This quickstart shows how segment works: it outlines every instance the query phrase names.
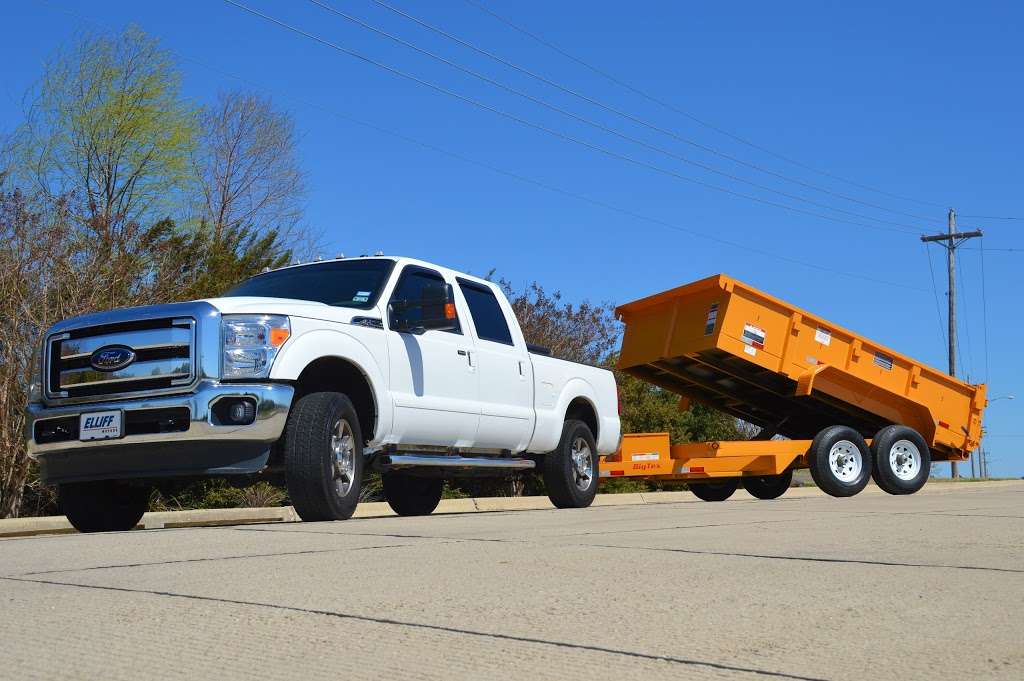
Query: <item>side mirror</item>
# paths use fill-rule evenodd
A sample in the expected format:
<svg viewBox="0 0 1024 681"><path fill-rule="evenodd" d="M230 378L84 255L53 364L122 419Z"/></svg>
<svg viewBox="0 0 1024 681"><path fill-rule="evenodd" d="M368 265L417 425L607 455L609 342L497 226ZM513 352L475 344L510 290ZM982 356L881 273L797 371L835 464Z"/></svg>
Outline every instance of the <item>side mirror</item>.
<svg viewBox="0 0 1024 681"><path fill-rule="evenodd" d="M445 284L438 284L423 289L421 298L415 299L396 299L390 303L391 328L395 331L418 334L431 330L453 331L459 329L453 292L450 286Z"/></svg>

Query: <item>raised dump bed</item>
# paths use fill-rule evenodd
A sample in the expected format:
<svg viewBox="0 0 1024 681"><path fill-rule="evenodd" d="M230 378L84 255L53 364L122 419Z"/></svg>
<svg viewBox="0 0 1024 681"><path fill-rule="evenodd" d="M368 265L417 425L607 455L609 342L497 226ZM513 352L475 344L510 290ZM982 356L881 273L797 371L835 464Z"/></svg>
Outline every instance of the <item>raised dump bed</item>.
<svg viewBox="0 0 1024 681"><path fill-rule="evenodd" d="M616 314L626 324L618 367L631 375L680 395L683 409L690 400L703 403L763 428L759 441L669 446L666 435L627 436L621 452L605 460L602 475L642 475L643 463L660 475L674 465L672 476L690 480L790 475L793 467L809 466L819 485L838 496L858 492L872 472L879 485L895 494L913 492L926 480L931 460L964 460L980 441L986 386L968 384L725 275L717 275L617 307ZM693 463L693 459L714 459L717 464Z"/></svg>

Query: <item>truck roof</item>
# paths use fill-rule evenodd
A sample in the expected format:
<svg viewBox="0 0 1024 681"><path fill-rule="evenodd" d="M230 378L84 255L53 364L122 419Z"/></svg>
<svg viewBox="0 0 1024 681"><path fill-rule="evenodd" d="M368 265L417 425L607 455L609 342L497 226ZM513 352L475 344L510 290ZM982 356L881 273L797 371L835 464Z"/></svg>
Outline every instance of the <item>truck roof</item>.
<svg viewBox="0 0 1024 681"><path fill-rule="evenodd" d="M363 260L387 260L394 261L399 267L410 264L437 270L443 273L462 278L481 284L498 288L494 282L474 275L449 268L430 262L406 256L375 254L350 257L340 257L303 262L299 262L266 271L277 271L332 262Z"/></svg>

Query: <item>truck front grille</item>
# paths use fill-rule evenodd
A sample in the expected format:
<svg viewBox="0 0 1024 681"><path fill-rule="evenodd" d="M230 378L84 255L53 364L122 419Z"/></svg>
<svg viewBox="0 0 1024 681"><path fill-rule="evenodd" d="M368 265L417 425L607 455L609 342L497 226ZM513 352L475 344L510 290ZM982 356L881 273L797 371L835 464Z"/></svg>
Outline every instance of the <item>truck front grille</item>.
<svg viewBox="0 0 1024 681"><path fill-rule="evenodd" d="M50 397L69 399L100 396L112 397L151 391L162 391L191 384L195 377L195 320L191 318L169 318L120 323L76 329L50 338L47 347L47 390ZM94 352L107 348L128 349L135 357L128 365L116 369L98 368L93 361Z"/></svg>

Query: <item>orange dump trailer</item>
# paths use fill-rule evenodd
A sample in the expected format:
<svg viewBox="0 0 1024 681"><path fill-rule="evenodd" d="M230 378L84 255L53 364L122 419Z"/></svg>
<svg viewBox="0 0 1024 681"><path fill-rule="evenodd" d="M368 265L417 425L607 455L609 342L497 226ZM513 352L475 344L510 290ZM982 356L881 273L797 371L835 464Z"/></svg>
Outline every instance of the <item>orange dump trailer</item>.
<svg viewBox="0 0 1024 681"><path fill-rule="evenodd" d="M720 496L741 484L757 496L770 497L790 479L794 468L806 467L824 490L840 497L858 493L872 476L884 490L897 494L917 491L927 478L931 460L964 460L980 443L982 413L986 404L985 385L970 385L725 275L717 275L617 307L616 313L625 325L618 368L638 378L681 396L680 409L698 401L762 428L760 436L754 441L716 442L670 446L667 434L626 435L620 451L602 460L601 477L643 476L709 483L707 487L690 486L697 495Z"/></svg>

